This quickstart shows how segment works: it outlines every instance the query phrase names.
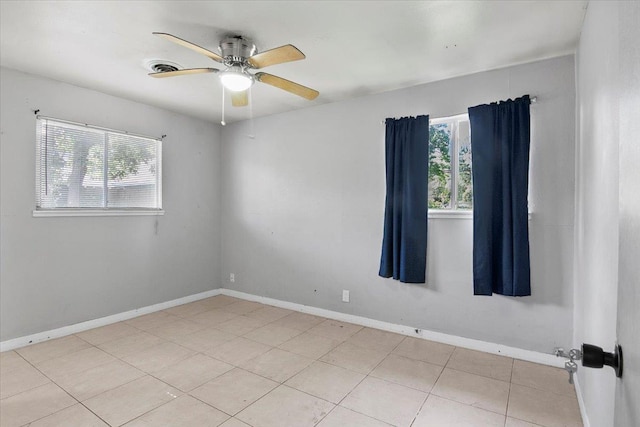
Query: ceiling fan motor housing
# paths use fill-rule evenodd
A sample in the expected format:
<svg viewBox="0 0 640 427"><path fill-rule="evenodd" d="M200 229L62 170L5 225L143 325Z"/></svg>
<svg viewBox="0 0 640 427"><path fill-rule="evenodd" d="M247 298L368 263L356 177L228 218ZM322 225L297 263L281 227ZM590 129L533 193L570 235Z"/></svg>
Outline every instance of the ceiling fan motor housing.
<svg viewBox="0 0 640 427"><path fill-rule="evenodd" d="M228 37L222 40L219 45L221 55L225 61L225 65L233 65L239 63L246 64L246 59L252 56L256 53L256 48L253 42L240 36L234 36L232 37Z"/></svg>

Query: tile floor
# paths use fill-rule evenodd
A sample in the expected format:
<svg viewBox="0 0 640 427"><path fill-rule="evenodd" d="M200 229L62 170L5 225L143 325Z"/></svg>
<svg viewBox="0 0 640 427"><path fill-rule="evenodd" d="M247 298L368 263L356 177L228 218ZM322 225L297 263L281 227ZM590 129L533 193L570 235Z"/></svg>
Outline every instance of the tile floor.
<svg viewBox="0 0 640 427"><path fill-rule="evenodd" d="M1 427L24 426L116 426L139 427L162 426L280 427L437 426L489 426L512 427L543 426L582 426L575 390L569 384L563 370L349 324L224 296L218 296L1 354L0 367L0 423Z"/></svg>

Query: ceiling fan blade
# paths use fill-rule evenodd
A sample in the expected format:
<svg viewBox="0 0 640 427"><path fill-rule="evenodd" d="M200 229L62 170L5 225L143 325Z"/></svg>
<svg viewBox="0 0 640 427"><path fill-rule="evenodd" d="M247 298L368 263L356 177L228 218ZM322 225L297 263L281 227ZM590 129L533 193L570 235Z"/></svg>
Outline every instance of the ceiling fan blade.
<svg viewBox="0 0 640 427"><path fill-rule="evenodd" d="M305 59L306 57L303 53L294 46L290 44L265 51L252 56L248 60L249 64L253 67L258 69L277 64L299 60Z"/></svg>
<svg viewBox="0 0 640 427"><path fill-rule="evenodd" d="M319 95L319 92L315 90L277 76L266 73L261 72L254 74L258 81L265 83L284 90L312 101Z"/></svg>
<svg viewBox="0 0 640 427"><path fill-rule="evenodd" d="M186 75L206 73L212 73L220 71L215 68L193 68L191 69L185 69L174 71L161 72L149 73L148 75L152 77L159 78L179 76Z"/></svg>
<svg viewBox="0 0 640 427"><path fill-rule="evenodd" d="M152 34L160 36L166 39L175 43L193 50L210 58L218 62L223 62L223 59L220 55L202 47L180 38L167 33L153 32Z"/></svg>
<svg viewBox="0 0 640 427"><path fill-rule="evenodd" d="M248 100L248 90L244 90L246 91L235 92L231 92L231 96L232 104L234 107L238 107L247 106L249 101Z"/></svg>

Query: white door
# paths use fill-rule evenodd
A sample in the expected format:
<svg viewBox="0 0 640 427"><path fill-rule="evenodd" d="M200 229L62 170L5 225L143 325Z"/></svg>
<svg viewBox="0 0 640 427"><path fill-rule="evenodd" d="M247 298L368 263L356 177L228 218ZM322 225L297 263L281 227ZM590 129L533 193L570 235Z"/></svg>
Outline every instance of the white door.
<svg viewBox="0 0 640 427"><path fill-rule="evenodd" d="M619 256L618 311L617 328L618 342L622 347L624 364L622 378L617 381L615 408L615 427L640 427L640 44L640 2L620 2L620 9L620 104L620 177Z"/></svg>

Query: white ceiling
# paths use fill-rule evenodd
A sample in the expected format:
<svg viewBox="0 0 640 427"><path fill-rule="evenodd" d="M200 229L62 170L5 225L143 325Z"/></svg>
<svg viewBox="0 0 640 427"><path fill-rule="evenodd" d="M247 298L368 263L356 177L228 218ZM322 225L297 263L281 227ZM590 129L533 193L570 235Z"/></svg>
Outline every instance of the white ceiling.
<svg viewBox="0 0 640 427"><path fill-rule="evenodd" d="M155 31L170 33L215 51L219 40L225 35L239 34L254 40L259 52L291 42L307 55L306 60L269 67L265 71L319 90L321 95L313 102L263 84L255 84L252 90L253 117L261 116L419 84L574 52L588 1L215 1L112 1L1 1L0 6L0 65L217 122L220 122L222 89L215 74L206 74L160 79L148 78L144 63L153 59L171 60L187 68L220 66L208 58L151 34ZM227 107L227 122L249 118L251 109Z"/></svg>

